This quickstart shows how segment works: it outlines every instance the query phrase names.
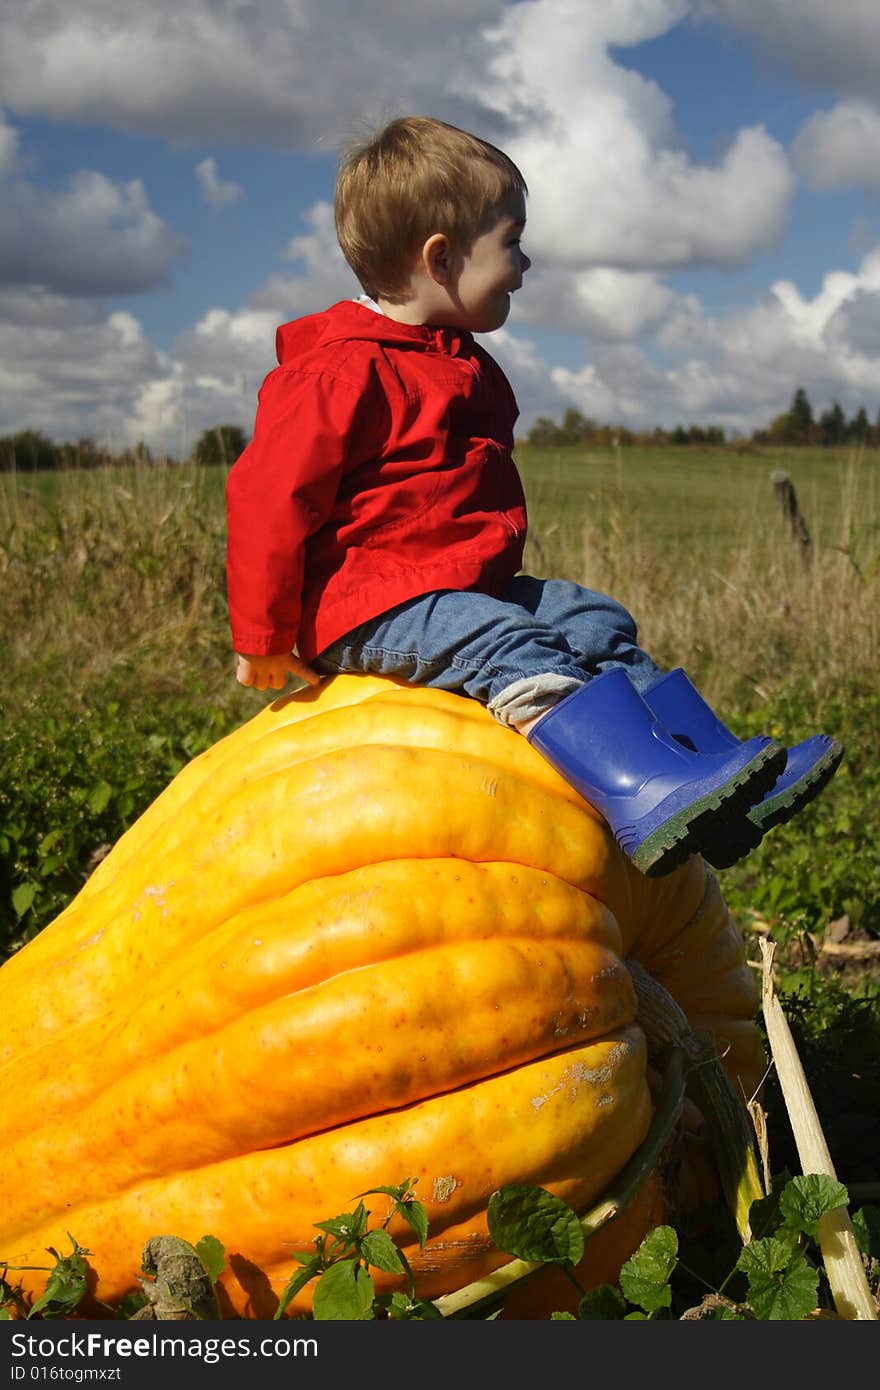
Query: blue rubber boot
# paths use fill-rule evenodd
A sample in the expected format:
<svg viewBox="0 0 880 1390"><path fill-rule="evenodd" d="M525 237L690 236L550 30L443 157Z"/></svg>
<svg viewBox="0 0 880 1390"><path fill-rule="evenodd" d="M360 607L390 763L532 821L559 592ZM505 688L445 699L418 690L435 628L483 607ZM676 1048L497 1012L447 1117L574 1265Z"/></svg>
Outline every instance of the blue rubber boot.
<svg viewBox="0 0 880 1390"><path fill-rule="evenodd" d="M843 745L828 735L816 734L786 750L786 763L776 783L738 822L727 825L722 835L707 837L703 850L704 856L716 868L727 868L753 849L770 829L789 820L822 790L837 770L844 753ZM644 695L644 699L660 720L687 746L701 752L718 753L737 746L740 741L720 720L696 689L684 671L680 668L663 675Z"/></svg>
<svg viewBox="0 0 880 1390"><path fill-rule="evenodd" d="M738 820L773 785L784 763L784 749L772 739L762 736L707 755L684 747L649 708L621 666L599 674L550 709L532 728L526 737L570 784L606 818L618 844L639 870L651 877L665 875L702 847L705 836L731 816Z"/></svg>

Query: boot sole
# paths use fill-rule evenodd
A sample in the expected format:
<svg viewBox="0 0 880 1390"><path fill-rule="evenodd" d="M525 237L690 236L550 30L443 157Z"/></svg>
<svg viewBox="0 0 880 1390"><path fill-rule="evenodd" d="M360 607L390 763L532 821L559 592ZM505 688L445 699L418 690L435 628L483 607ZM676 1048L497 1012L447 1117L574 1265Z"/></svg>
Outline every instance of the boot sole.
<svg viewBox="0 0 880 1390"><path fill-rule="evenodd" d="M664 876L682 864L690 855L701 851L710 834L713 839L722 822L725 826L746 818L749 812L773 787L785 765L786 751L782 745L770 743L725 783L679 812L672 815L643 841L631 854L633 865L648 877Z"/></svg>
<svg viewBox="0 0 880 1390"><path fill-rule="evenodd" d="M715 868L722 869L732 866L755 848L770 829L788 821L815 798L833 777L845 753L842 744L835 742L827 751L801 778L775 796L766 796L760 803L753 805L739 824L728 827L728 836L723 831L706 842L702 852L707 861Z"/></svg>
<svg viewBox="0 0 880 1390"><path fill-rule="evenodd" d="M763 834L776 825L787 822L822 791L836 771L843 757L844 747L836 742L799 780L775 796L768 796L760 803L753 806L748 813L748 818Z"/></svg>

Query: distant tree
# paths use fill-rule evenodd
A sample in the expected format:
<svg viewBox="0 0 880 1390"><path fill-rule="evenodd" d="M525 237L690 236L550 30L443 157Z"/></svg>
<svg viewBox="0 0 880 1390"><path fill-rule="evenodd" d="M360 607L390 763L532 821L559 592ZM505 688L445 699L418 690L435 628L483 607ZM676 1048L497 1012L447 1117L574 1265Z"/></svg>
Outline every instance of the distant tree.
<svg viewBox="0 0 880 1390"><path fill-rule="evenodd" d="M777 444L804 444L812 441L816 432L812 407L805 390L800 386L795 392L790 409L774 418L766 429L765 435L767 442Z"/></svg>
<svg viewBox="0 0 880 1390"><path fill-rule="evenodd" d="M0 439L0 471L47 471L59 467L59 452L57 446L40 432L28 429Z"/></svg>
<svg viewBox="0 0 880 1390"><path fill-rule="evenodd" d="M799 386L795 393L789 413L793 432L796 436L800 436L806 439L813 425L813 412L811 404L804 389Z"/></svg>
<svg viewBox="0 0 880 1390"><path fill-rule="evenodd" d="M193 454L195 461L201 464L220 464L230 467L247 446L247 440L242 428L238 425L222 424L205 430L197 441Z"/></svg>
<svg viewBox="0 0 880 1390"><path fill-rule="evenodd" d="M123 451L115 460L118 464L139 466L152 464L153 460L152 452L143 440Z"/></svg>
<svg viewBox="0 0 880 1390"><path fill-rule="evenodd" d="M847 427L847 435L850 440L864 444L868 441L870 433L870 425L865 407L861 406Z"/></svg>
<svg viewBox="0 0 880 1390"><path fill-rule="evenodd" d="M831 407L820 416L819 425L823 443L830 446L845 442L847 431L845 415L839 402L833 401Z"/></svg>
<svg viewBox="0 0 880 1390"><path fill-rule="evenodd" d="M61 467L67 469L92 469L108 461L107 457L101 452L92 438L84 437L75 442L65 442L58 447L59 462Z"/></svg>
<svg viewBox="0 0 880 1390"><path fill-rule="evenodd" d="M554 447L558 443L559 427L550 417L538 416L527 434L527 442L531 445L540 448Z"/></svg>
<svg viewBox="0 0 880 1390"><path fill-rule="evenodd" d="M575 445L583 443L594 437L598 427L595 421L586 417L577 409L571 408L566 411L562 422L560 443L567 445Z"/></svg>
<svg viewBox="0 0 880 1390"><path fill-rule="evenodd" d="M689 433L679 423L672 433L671 439L673 444L680 445L685 445L691 443Z"/></svg>

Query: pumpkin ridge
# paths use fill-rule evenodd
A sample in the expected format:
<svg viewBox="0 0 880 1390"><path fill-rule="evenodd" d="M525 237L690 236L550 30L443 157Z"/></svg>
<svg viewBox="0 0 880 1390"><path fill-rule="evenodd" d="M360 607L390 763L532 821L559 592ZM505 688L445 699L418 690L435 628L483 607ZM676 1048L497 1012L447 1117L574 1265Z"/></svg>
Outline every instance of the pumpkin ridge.
<svg viewBox="0 0 880 1390"><path fill-rule="evenodd" d="M311 880L274 903L257 905L212 928L180 955L165 962L150 991L130 1007L126 998L117 995L102 1014L65 1030L66 1063L62 1082L58 1080L57 1038L23 1051L0 1071L0 1093L5 1094L6 1123L10 1138L23 1127L43 1123L42 1091L47 1084L55 1086L54 1115L86 1103L99 1073L107 1083L126 1068L179 1044L194 1031L204 1040L249 1009L319 981L327 981L355 964L382 965L425 948L498 936L527 935L561 945L592 941L620 956L621 940L617 922L594 898L542 872L519 865L440 860L412 860L375 863L328 880ZM401 917L400 892L408 893L407 914ZM347 930L336 941L341 918Z"/></svg>
<svg viewBox="0 0 880 1390"><path fill-rule="evenodd" d="M146 1060L107 1085L99 1055L93 1060L103 1085L68 1118L57 1108L47 1123L6 1144L4 1164L10 1214L29 1212L43 1200L28 1182L29 1172L54 1170L53 1199L73 1204L90 1184L109 1194L128 1186L131 1171L148 1178L164 1171L217 1162L245 1148L255 1150L288 1143L369 1115L377 1108L397 1109L535 1060L571 1044L594 1039L633 1021L637 1005L628 972L615 955L589 943L564 951L543 942L510 940L461 944L453 957L443 947L422 953L390 975L383 967L358 969L236 1017L209 1037L198 1037ZM468 1030L456 1030L458 996L469 1000ZM348 1031L362 1040L340 1055L334 1040ZM92 1135L105 1135L104 1153L95 1156ZM250 1097L243 1113L239 1096Z"/></svg>
<svg viewBox="0 0 880 1390"><path fill-rule="evenodd" d="M181 1175L173 1174L138 1184L112 1198L67 1208L26 1231L26 1246L16 1252L16 1263L41 1263L46 1247L65 1244L67 1230L89 1232L89 1248L107 1252L97 1265L96 1296L111 1301L135 1285L136 1260L128 1264L113 1234L124 1229L134 1251L161 1227L195 1243L207 1230L227 1232L224 1243L231 1255L248 1248L253 1263L292 1261L291 1250L308 1246L315 1234L312 1223L330 1210L343 1210L356 1192L387 1181L386 1162L420 1177L420 1201L425 1199L434 1236L481 1210L490 1192L516 1172L549 1172L548 1186L595 1196L645 1136L651 1109L644 1077L644 1039L640 1029L630 1026L582 1047L574 1047L448 1093L289 1144L230 1158ZM444 1185L443 1201L430 1196L440 1175L455 1177L457 1186ZM3 1229L0 1254L7 1259L18 1230ZM282 1227L274 1210L281 1192L287 1193ZM25 1288L38 1282L32 1274L22 1275ZM475 1162L465 1154L476 1143ZM596 1105L607 1094L610 1103ZM495 1262L507 1258L495 1251Z"/></svg>
<svg viewBox="0 0 880 1390"><path fill-rule="evenodd" d="M166 949L178 950L208 925L248 904L287 892L299 882L388 857L452 857L482 860L509 858L548 871L599 898L614 910L601 880L619 877L622 857L612 851L610 838L575 806L532 787L527 808L522 805L522 783L477 758L391 747L332 753L316 763L296 766L282 779L270 775L249 786L213 814L201 816L202 842L190 847L182 882L167 873L160 882L122 880L105 888L102 909L108 918L99 956L110 995L139 978ZM102 1004L98 981L80 957L67 975L35 953L32 967L43 985L47 968L55 971L51 1004L29 1026L49 1035L71 1020L82 1006L98 1012ZM449 805L449 813L439 823L419 790L425 782ZM286 809L293 794L312 808L308 817L294 824ZM14 1036L17 1000L3 1000L8 1013L7 1053ZM500 825L512 853L499 856L496 826ZM489 817L474 815L473 798L487 802ZM29 946L12 959L24 971ZM206 901L201 881L212 883L212 897ZM164 866L167 846L154 847ZM340 846L344 848L345 865L339 864ZM7 978L11 995L14 971Z"/></svg>

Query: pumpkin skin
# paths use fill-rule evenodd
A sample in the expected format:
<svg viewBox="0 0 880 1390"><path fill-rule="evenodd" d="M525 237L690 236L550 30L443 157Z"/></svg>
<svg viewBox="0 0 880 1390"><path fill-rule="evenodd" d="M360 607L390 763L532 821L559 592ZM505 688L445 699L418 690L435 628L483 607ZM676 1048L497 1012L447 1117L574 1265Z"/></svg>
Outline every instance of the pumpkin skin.
<svg viewBox="0 0 880 1390"><path fill-rule="evenodd" d="M229 1315L270 1318L294 1266L290 1251L311 1247L317 1221L350 1209L358 1192L415 1176L431 1229L421 1253L405 1225L388 1227L407 1254L423 1297L451 1292L508 1260L487 1237L486 1206L493 1190L510 1182L540 1183L580 1209L598 1198L643 1139L652 1115L646 1050L625 958L635 957L672 993L695 1024L714 1032L738 1091L751 1096L763 1070L754 978L715 879L698 856L661 880L642 877L618 849L603 820L524 740L466 697L353 675L278 700L184 768L103 861L69 907L0 970L0 1108L5 1184L0 1256L11 1265L44 1264L47 1247L68 1248L68 1231L91 1251L95 1298L111 1305L136 1285L143 1245L154 1235L218 1236L228 1251L220 1296ZM16 1273L27 1293L42 1292L41 1275ZM658 1216L654 1191L643 1202L645 1222ZM645 1231L623 1236L624 1260ZM310 1286L288 1311L309 1311ZM539 1306L522 1292L515 1317ZM367 1201L380 1217L386 1198ZM399 1286L377 1272L377 1287Z"/></svg>

